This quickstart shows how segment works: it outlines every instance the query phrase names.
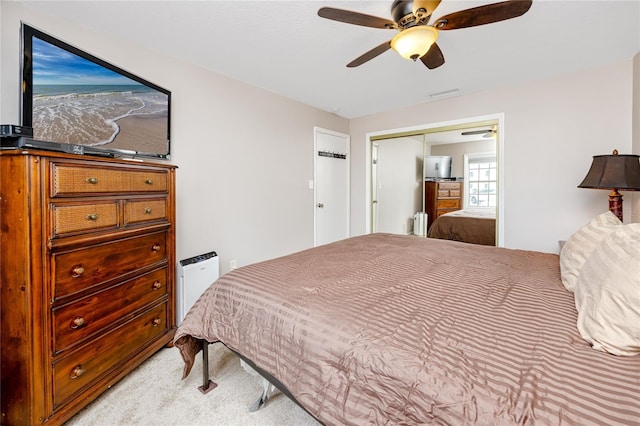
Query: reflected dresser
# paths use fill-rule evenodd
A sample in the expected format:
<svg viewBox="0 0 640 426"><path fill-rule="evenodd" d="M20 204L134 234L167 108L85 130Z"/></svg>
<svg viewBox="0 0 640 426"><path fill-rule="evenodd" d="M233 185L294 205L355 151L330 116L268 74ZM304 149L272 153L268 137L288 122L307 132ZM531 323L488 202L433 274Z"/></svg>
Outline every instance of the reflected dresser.
<svg viewBox="0 0 640 426"><path fill-rule="evenodd" d="M463 181L425 181L424 185L425 195L425 212L428 216L427 221L427 230L431 225L440 215L461 209L462 205Z"/></svg>

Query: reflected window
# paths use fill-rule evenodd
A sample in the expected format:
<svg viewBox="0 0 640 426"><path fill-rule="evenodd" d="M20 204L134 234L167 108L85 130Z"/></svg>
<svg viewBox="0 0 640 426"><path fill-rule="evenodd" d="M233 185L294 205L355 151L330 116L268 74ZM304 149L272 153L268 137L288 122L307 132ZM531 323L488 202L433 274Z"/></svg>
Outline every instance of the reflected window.
<svg viewBox="0 0 640 426"><path fill-rule="evenodd" d="M466 205L470 207L496 207L497 203L497 177L496 160L495 156L489 157L470 157L468 159L468 166L465 175L465 179L468 183L468 191L466 196L467 200Z"/></svg>

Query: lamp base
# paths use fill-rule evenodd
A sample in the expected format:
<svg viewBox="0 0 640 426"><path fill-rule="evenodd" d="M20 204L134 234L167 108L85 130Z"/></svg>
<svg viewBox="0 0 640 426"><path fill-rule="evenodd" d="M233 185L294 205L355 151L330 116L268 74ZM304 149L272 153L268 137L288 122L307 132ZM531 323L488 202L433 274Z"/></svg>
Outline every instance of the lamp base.
<svg viewBox="0 0 640 426"><path fill-rule="evenodd" d="M623 199L622 201L623 196L615 188L609 195L609 210L618 217L621 222L623 221Z"/></svg>

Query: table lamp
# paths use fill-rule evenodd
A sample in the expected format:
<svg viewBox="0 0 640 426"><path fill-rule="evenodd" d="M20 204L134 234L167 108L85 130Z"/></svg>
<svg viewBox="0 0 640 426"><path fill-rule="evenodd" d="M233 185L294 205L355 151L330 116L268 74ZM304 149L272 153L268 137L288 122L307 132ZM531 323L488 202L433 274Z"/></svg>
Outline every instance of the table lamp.
<svg viewBox="0 0 640 426"><path fill-rule="evenodd" d="M617 216L622 221L623 219L622 196L617 190L640 190L640 155L618 155L618 151L614 150L612 155L599 155L593 156L593 162L585 178L577 187L582 188L607 189L612 191L609 195L609 210Z"/></svg>

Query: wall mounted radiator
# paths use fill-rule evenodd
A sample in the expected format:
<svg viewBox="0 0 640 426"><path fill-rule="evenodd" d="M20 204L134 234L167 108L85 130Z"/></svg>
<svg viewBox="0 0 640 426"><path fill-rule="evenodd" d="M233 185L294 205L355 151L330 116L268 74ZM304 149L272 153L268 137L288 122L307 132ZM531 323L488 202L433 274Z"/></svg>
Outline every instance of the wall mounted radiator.
<svg viewBox="0 0 640 426"><path fill-rule="evenodd" d="M216 252L211 252L203 254L179 261L178 270L178 278L177 311L176 315L177 325L180 325L186 314L196 301L211 284L219 278L219 259Z"/></svg>

